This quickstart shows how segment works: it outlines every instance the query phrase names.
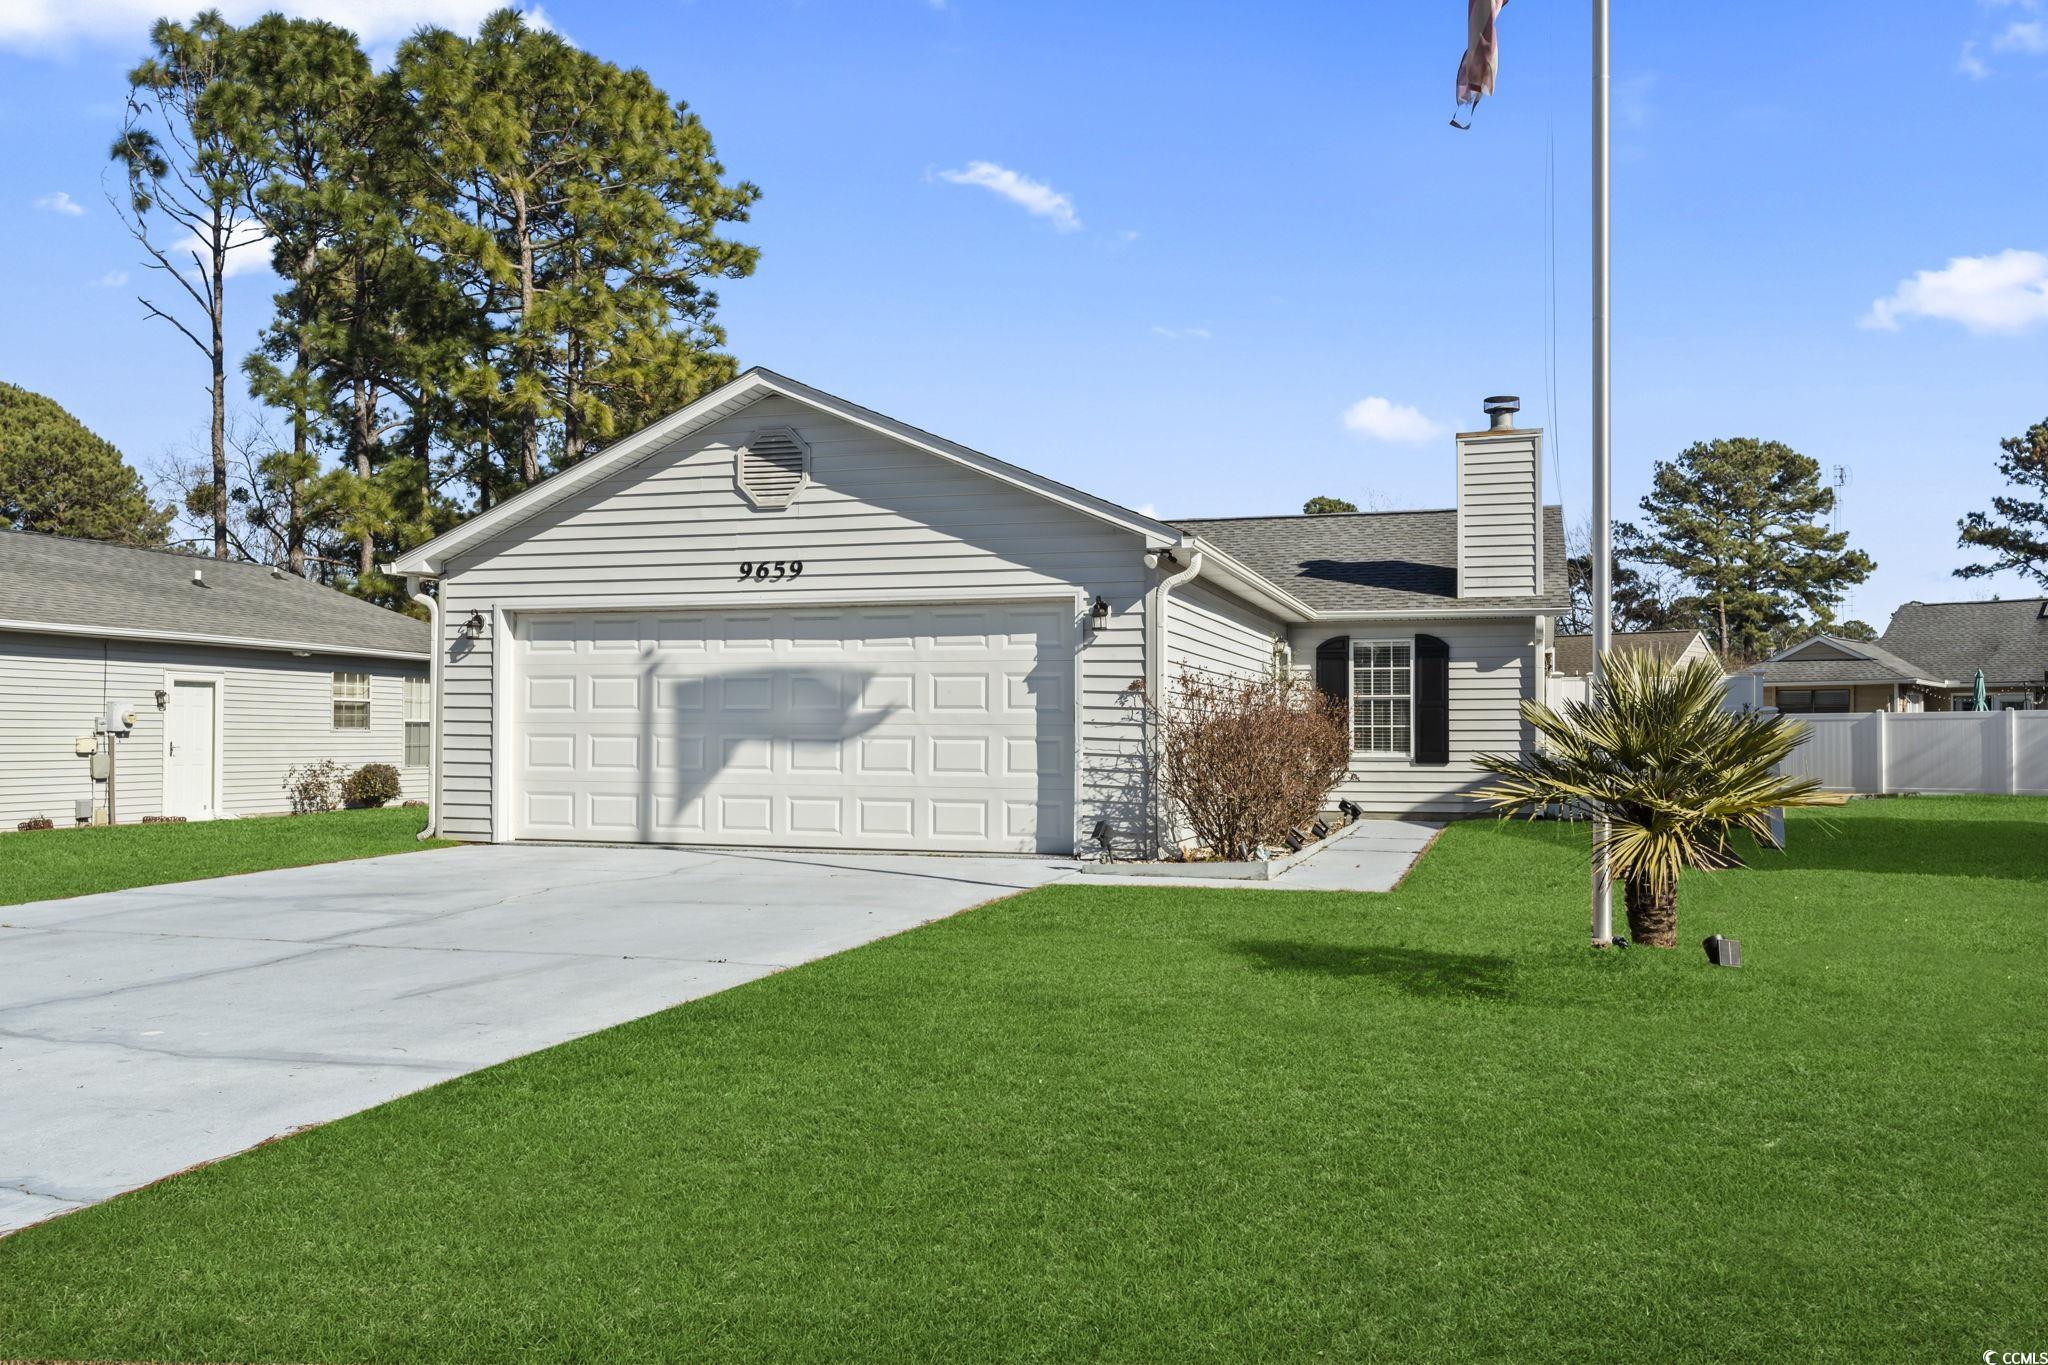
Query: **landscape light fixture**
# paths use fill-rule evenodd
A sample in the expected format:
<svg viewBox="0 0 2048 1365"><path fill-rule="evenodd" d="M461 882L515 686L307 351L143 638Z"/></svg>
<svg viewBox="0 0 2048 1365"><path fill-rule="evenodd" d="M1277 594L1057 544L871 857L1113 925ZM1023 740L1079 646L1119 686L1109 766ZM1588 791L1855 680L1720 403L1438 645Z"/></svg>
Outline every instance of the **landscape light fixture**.
<svg viewBox="0 0 2048 1365"><path fill-rule="evenodd" d="M1356 821L1362 818L1364 814L1362 807L1350 799L1344 799L1339 802L1339 811L1350 821Z"/></svg>
<svg viewBox="0 0 2048 1365"><path fill-rule="evenodd" d="M1091 835L1100 848L1103 861L1113 861L1114 857L1111 827L1106 820L1097 820Z"/></svg>
<svg viewBox="0 0 2048 1365"><path fill-rule="evenodd" d="M1703 946L1710 965L1721 967L1741 967L1741 946L1739 940L1727 938L1717 934L1703 940Z"/></svg>

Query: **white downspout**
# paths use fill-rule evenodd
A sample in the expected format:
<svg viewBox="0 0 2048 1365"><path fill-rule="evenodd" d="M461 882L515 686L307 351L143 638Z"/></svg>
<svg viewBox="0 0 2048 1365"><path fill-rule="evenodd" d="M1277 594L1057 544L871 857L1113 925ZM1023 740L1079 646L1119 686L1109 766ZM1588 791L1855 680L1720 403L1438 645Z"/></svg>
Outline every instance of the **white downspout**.
<svg viewBox="0 0 2048 1365"><path fill-rule="evenodd" d="M1153 647L1148 650L1147 689L1153 706L1163 709L1168 703L1166 670L1169 635L1170 595L1173 588L1195 577L1202 567L1203 554L1198 542L1190 538L1182 548L1189 556L1185 568L1160 580L1156 588L1152 627ZM1167 825L1162 799L1155 799L1153 812L1155 857L1163 853L1164 831ZM1171 550L1146 553L1145 562L1148 569L1155 569L1164 564L1177 563Z"/></svg>
<svg viewBox="0 0 2048 1365"><path fill-rule="evenodd" d="M409 600L422 606L428 614L431 644L430 661L430 682L428 818L426 826L418 837L422 841L438 837L442 759L441 733L443 654L446 647L442 637L442 611L438 597L423 592L421 576L409 575L405 581Z"/></svg>

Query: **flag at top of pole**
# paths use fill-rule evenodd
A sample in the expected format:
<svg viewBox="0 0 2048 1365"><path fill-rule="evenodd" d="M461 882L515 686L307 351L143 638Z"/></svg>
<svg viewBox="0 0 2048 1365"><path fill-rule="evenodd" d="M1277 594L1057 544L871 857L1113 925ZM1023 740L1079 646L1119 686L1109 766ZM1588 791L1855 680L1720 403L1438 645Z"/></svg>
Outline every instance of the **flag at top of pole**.
<svg viewBox="0 0 2048 1365"><path fill-rule="evenodd" d="M1460 123L1457 111L1451 117L1451 127L1468 129L1480 99L1493 93L1498 69L1497 20L1508 0L1468 0L1468 43L1459 65L1456 78L1456 109L1465 114L1465 121Z"/></svg>

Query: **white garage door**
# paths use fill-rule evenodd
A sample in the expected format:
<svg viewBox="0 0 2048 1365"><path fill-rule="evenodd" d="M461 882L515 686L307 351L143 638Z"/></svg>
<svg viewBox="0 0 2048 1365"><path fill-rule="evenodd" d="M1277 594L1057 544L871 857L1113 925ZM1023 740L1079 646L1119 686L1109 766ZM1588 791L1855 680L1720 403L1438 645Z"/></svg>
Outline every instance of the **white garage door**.
<svg viewBox="0 0 2048 1365"><path fill-rule="evenodd" d="M512 821L514 838L730 844L793 847L1069 853L1072 849L1074 613L1065 603L525 615L515 618Z"/></svg>

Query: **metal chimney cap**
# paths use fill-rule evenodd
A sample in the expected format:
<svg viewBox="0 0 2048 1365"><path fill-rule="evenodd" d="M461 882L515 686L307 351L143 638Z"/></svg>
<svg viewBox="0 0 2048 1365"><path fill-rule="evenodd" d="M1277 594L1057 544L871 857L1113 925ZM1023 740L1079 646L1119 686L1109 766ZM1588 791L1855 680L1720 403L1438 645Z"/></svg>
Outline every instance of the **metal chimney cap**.
<svg viewBox="0 0 2048 1365"><path fill-rule="evenodd" d="M1520 410L1520 397L1513 395L1495 395L1483 399L1483 410L1488 416L1494 429L1513 428L1513 415Z"/></svg>

